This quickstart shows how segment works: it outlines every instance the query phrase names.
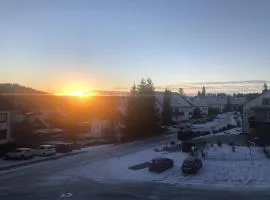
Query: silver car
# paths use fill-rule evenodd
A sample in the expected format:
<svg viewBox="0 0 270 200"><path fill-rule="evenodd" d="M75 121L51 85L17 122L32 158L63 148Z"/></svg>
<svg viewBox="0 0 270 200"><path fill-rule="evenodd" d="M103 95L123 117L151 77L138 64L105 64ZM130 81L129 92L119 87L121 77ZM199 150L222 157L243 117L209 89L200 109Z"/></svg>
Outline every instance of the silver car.
<svg viewBox="0 0 270 200"><path fill-rule="evenodd" d="M9 159L28 159L33 157L32 149L30 148L18 148L13 151L8 153L7 153L5 157Z"/></svg>

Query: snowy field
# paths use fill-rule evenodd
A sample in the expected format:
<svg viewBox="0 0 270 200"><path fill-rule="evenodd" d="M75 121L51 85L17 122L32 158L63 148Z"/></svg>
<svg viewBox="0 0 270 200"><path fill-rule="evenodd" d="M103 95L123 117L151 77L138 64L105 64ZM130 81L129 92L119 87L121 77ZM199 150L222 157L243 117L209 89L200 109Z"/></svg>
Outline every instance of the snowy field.
<svg viewBox="0 0 270 200"><path fill-rule="evenodd" d="M235 189L246 188L259 188L270 187L270 162L263 153L262 149L255 147L252 148L252 161L251 159L249 149L246 147L236 147L235 152L232 152L232 147L224 145L221 147L210 147L207 152L207 159L203 163L203 168L195 175L183 175L180 168L184 159L188 156L186 153L178 152L169 153L167 152L155 152L153 148L135 153L125 156L112 158L80 167L75 170L68 170L59 175L60 179L66 178L79 179L91 179L103 182L114 181L121 181L128 182L132 181L149 182L161 182L171 184L179 184L183 186L210 187L223 187ZM147 168L135 171L129 169L129 167L145 162L150 161L152 158L163 156L174 159L174 167L160 174L149 172Z"/></svg>

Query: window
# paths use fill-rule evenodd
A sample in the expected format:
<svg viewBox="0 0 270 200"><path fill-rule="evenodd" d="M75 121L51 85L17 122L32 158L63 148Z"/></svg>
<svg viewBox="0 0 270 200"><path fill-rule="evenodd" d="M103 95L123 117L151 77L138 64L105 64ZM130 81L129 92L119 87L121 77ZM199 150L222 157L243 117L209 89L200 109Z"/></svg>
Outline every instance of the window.
<svg viewBox="0 0 270 200"><path fill-rule="evenodd" d="M262 102L263 105L270 105L270 99L263 99Z"/></svg>
<svg viewBox="0 0 270 200"><path fill-rule="evenodd" d="M0 113L0 122L7 122L7 113Z"/></svg>
<svg viewBox="0 0 270 200"><path fill-rule="evenodd" d="M0 140L6 140L7 138L7 129L3 129L5 130L0 130Z"/></svg>

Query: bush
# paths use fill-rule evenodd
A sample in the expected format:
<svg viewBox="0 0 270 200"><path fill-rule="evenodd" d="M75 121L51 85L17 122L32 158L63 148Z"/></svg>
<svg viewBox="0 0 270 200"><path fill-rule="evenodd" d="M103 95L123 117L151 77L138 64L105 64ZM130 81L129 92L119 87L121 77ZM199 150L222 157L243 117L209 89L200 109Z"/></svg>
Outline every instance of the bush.
<svg viewBox="0 0 270 200"><path fill-rule="evenodd" d="M217 142L217 145L220 147L222 147L222 144L220 140Z"/></svg>
<svg viewBox="0 0 270 200"><path fill-rule="evenodd" d="M229 129L231 129L235 127L234 125L228 124L227 127Z"/></svg>
<svg viewBox="0 0 270 200"><path fill-rule="evenodd" d="M190 153L192 148L192 143L184 142L182 144L182 151L188 153Z"/></svg>
<svg viewBox="0 0 270 200"><path fill-rule="evenodd" d="M177 137L179 138L177 139L183 141L191 139L194 137L191 133L190 131L179 131Z"/></svg>

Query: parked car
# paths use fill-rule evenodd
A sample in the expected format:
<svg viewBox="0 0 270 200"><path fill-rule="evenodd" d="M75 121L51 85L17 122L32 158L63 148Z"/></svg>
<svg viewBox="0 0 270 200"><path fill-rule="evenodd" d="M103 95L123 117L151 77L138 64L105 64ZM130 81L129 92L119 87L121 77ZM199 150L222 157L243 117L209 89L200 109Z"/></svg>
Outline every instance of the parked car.
<svg viewBox="0 0 270 200"><path fill-rule="evenodd" d="M152 171L160 173L168 169L173 167L173 160L172 160L168 158L161 157L159 158L152 159L152 160L149 167L149 171Z"/></svg>
<svg viewBox="0 0 270 200"><path fill-rule="evenodd" d="M182 167L182 172L186 174L191 174L189 173L196 174L202 167L202 161L199 159L195 157L189 157L185 159L182 164L181 169Z"/></svg>
<svg viewBox="0 0 270 200"><path fill-rule="evenodd" d="M5 157L7 159L28 159L33 157L33 153L31 148L18 148L6 154Z"/></svg>
<svg viewBox="0 0 270 200"><path fill-rule="evenodd" d="M53 141L55 142L50 142L46 144L54 145L56 150L56 152L60 153L64 153L71 152L73 149L73 144L71 143L59 141Z"/></svg>
<svg viewBox="0 0 270 200"><path fill-rule="evenodd" d="M33 150L33 154L39 156L43 156L54 155L56 152L56 150L54 146L52 145L40 145L38 148Z"/></svg>

